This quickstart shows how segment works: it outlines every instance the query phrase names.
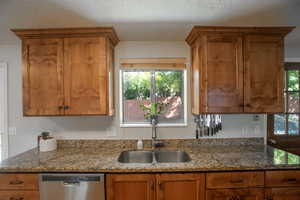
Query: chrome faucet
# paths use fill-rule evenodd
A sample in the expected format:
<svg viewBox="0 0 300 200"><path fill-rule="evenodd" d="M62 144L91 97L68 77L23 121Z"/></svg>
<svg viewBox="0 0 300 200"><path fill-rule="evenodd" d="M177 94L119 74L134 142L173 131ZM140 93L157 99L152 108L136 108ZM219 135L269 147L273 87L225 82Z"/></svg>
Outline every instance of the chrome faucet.
<svg viewBox="0 0 300 200"><path fill-rule="evenodd" d="M152 133L152 148L153 150L158 147L162 147L164 145L163 142L159 141L157 141L157 127L158 121L157 116L153 116L151 117Z"/></svg>

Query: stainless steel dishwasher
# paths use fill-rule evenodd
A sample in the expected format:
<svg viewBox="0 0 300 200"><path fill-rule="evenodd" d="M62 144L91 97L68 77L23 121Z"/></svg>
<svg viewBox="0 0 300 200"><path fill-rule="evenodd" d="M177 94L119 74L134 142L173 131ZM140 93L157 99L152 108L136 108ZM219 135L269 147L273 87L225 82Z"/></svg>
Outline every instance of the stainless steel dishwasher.
<svg viewBox="0 0 300 200"><path fill-rule="evenodd" d="M40 184L41 200L105 200L104 175L102 174L41 174L40 177Z"/></svg>

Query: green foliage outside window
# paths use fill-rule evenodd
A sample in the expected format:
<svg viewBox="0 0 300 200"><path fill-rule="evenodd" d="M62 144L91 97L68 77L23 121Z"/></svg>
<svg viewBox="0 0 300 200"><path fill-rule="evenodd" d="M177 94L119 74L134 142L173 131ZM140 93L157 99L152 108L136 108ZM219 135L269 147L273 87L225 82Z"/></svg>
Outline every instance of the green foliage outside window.
<svg viewBox="0 0 300 200"><path fill-rule="evenodd" d="M151 72L132 72L124 74L124 95L125 99L136 99L140 98L142 99L146 99L150 98L151 82ZM183 85L183 79L181 71L157 71L155 73L156 93L158 97L181 96L182 89Z"/></svg>

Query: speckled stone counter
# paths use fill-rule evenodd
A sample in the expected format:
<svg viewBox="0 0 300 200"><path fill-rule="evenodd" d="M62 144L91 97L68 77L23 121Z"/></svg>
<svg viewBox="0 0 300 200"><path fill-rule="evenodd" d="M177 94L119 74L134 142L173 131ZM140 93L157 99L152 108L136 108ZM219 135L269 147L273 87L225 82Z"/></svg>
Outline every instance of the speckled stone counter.
<svg viewBox="0 0 300 200"><path fill-rule="evenodd" d="M98 140L92 141L59 141L59 148L55 151L43 153L35 149L29 151L3 161L0 165L0 172L94 172L163 172L220 171L247 170L293 169L300 169L300 157L272 147L262 144L261 140L219 140L214 139L210 140L170 140L166 141L167 146L166 149L173 149L186 151L190 156L192 161L185 163L162 163L140 164L122 164L117 161L118 156L122 151L134 149L136 141L129 140L117 141ZM144 146L149 147L150 142L146 141Z"/></svg>

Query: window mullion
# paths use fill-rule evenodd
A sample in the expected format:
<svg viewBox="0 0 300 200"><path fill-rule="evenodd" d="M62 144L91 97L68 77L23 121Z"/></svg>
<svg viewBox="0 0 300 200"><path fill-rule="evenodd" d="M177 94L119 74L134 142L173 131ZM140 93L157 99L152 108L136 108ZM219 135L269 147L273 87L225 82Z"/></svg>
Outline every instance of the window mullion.
<svg viewBox="0 0 300 200"><path fill-rule="evenodd" d="M155 71L151 71L151 83L150 98L151 104L157 103L156 102L156 94L155 96L156 92L156 84L155 75Z"/></svg>
<svg viewBox="0 0 300 200"><path fill-rule="evenodd" d="M288 113L288 99L289 93L287 92L285 92L285 112ZM288 135L288 118L289 114L285 114L285 134ZM288 91L288 71L285 71L285 83L286 91Z"/></svg>
<svg viewBox="0 0 300 200"><path fill-rule="evenodd" d="M300 119L299 114L297 114L298 116L298 135L300 135ZM298 83L300 87L300 70L298 70ZM298 98L298 109L300 109L300 101ZM298 92L298 95L300 99L300 92ZM298 111L299 113L299 110Z"/></svg>

